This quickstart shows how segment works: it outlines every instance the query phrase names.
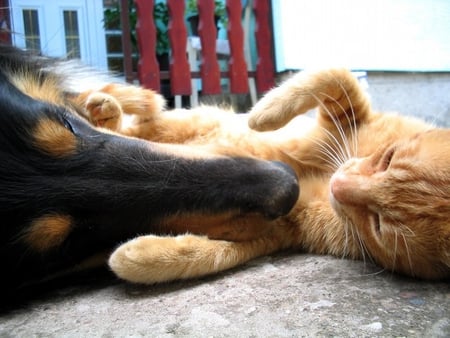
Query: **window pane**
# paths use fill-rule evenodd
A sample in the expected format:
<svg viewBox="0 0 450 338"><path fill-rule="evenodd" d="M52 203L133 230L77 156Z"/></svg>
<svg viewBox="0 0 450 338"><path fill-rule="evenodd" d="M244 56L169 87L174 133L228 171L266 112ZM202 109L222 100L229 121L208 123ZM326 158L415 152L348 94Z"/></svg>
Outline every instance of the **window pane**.
<svg viewBox="0 0 450 338"><path fill-rule="evenodd" d="M69 10L63 10L64 19L65 37L67 58L81 58L80 47L80 39L79 32L77 11Z"/></svg>
<svg viewBox="0 0 450 338"><path fill-rule="evenodd" d="M40 53L41 47L40 34L39 30L38 11L30 9L24 9L23 12L24 31L25 37L25 45L27 49L32 50L39 51Z"/></svg>

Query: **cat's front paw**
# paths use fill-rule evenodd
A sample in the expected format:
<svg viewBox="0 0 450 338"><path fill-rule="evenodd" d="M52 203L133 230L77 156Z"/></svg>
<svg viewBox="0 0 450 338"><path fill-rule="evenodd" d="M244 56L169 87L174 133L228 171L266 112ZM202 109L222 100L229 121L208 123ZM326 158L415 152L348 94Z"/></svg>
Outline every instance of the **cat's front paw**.
<svg viewBox="0 0 450 338"><path fill-rule="evenodd" d="M125 85L113 83L106 86L101 89L101 92L110 95L117 99L124 113L132 115L136 115L136 117L140 117L145 120L145 119L153 116L161 112L165 109L166 102L163 96L152 90L130 85Z"/></svg>
<svg viewBox="0 0 450 338"><path fill-rule="evenodd" d="M88 96L85 104L85 108L88 116L92 124L96 126L106 128L115 131L119 131L122 121L122 117L123 113L120 105L118 101L111 95L100 92L94 92Z"/></svg>
<svg viewBox="0 0 450 338"><path fill-rule="evenodd" d="M131 282L149 284L175 280L176 279L194 277L201 274L196 270L203 265L195 261L196 256L196 252L202 248L201 243L208 240L205 237L189 235L182 235L174 237L163 237L151 235L137 237L119 246L111 255L108 262L111 269L118 277ZM194 266L189 268L190 264Z"/></svg>
<svg viewBox="0 0 450 338"><path fill-rule="evenodd" d="M302 71L289 78L277 87L271 90L263 97L256 104L250 112L249 123L249 127L259 131L263 131L279 129L285 125L296 116L307 112L307 111L320 105L322 100L330 96L327 79L331 77L327 72L318 72ZM333 82L332 88L336 87L336 83Z"/></svg>
<svg viewBox="0 0 450 338"><path fill-rule="evenodd" d="M259 131L266 131L279 129L287 123L292 117L291 108L285 104L286 100L284 98L283 88L275 88L264 96L261 100L259 100L251 110L249 114L249 118L248 123L250 128Z"/></svg>

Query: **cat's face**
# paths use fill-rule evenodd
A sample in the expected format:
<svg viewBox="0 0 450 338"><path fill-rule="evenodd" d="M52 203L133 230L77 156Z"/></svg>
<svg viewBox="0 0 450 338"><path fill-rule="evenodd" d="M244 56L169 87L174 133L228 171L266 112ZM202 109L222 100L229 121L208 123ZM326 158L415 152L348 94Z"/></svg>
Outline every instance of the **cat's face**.
<svg viewBox="0 0 450 338"><path fill-rule="evenodd" d="M376 261L385 268L414 276L418 275L432 278L447 277L450 273L450 130L432 130L384 147L372 155L364 158L348 160L330 179L330 200L335 211L341 217L349 235Z"/></svg>

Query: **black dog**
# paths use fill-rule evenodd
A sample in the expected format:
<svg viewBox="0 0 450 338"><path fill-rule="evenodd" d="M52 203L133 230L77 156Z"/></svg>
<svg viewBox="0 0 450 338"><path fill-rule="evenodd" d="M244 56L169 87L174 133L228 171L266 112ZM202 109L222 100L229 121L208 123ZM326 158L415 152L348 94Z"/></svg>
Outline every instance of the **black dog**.
<svg viewBox="0 0 450 338"><path fill-rule="evenodd" d="M0 255L2 263L1 292L2 298L23 286L50 278L61 273L101 263L108 256L100 256L100 261L92 258L99 254L108 254L118 244L139 234L149 233L170 234L174 230L163 226L165 218L186 214L222 215L227 212L230 216L258 214L268 218L282 215L288 212L297 199L298 187L295 175L286 165L249 158L234 158L212 154L186 147L162 145L103 132L91 126L75 113L79 108L71 104L69 90L65 88L64 81L67 74L57 74L52 70L59 61L38 57L11 47L0 46Z"/></svg>

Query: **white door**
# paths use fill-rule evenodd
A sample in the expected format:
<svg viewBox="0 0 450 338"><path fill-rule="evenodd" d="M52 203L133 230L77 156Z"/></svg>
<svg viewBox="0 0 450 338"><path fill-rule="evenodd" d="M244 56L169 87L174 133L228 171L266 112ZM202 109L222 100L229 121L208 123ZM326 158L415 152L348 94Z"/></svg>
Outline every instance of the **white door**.
<svg viewBox="0 0 450 338"><path fill-rule="evenodd" d="M11 0L12 39L15 46L38 51L47 56L63 57L80 59L86 64L102 69L107 69L105 34L103 26L103 0L60 0L56 1L40 0Z"/></svg>

